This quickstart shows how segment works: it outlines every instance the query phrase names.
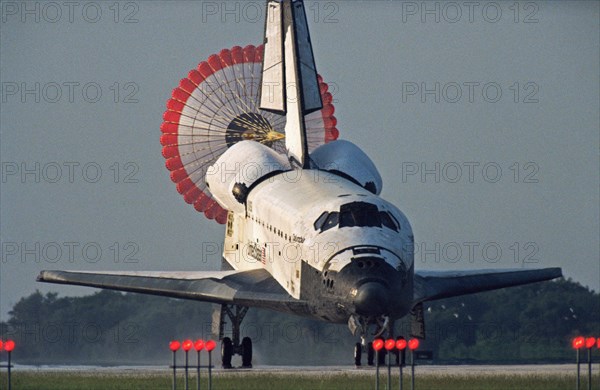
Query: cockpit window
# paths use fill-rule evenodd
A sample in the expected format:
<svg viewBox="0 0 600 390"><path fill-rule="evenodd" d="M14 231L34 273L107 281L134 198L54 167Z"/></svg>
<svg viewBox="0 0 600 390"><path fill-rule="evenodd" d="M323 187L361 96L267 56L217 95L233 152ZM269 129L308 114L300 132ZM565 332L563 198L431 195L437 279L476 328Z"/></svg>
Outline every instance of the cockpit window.
<svg viewBox="0 0 600 390"><path fill-rule="evenodd" d="M397 232L398 232L400 228L399 225L393 216L387 212L384 211L380 211L380 216L382 223L382 225Z"/></svg>
<svg viewBox="0 0 600 390"><path fill-rule="evenodd" d="M328 216L323 225L321 231L325 231L329 229L338 225L339 219L339 213L337 212L330 212Z"/></svg>
<svg viewBox="0 0 600 390"><path fill-rule="evenodd" d="M377 206L366 202L353 202L342 205L339 212L323 212L314 223L315 230L323 232L339 225L340 228L347 227L384 227L398 232L401 228L395 217L387 211L382 211L378 210Z"/></svg>
<svg viewBox="0 0 600 390"><path fill-rule="evenodd" d="M329 214L328 212L323 212L319 217L314 223L314 229L316 230L320 230L322 227Z"/></svg>
<svg viewBox="0 0 600 390"><path fill-rule="evenodd" d="M351 203L345 204L340 207L340 228L345 227L351 227L355 226L362 227L382 227L381 219L376 205L364 202L353 202Z"/></svg>

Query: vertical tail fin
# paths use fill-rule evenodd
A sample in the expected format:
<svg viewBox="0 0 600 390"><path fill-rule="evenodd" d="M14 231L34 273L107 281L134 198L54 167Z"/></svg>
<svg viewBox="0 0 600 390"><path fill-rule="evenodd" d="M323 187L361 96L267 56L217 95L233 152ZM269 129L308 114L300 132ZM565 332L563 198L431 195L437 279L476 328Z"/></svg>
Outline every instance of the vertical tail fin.
<svg viewBox="0 0 600 390"><path fill-rule="evenodd" d="M301 0L268 0L265 27L265 48L263 60L263 70L260 97L260 109L286 114L286 125L285 130L286 146L290 160L297 165L304 168L308 167L308 150L303 116L322 108L322 102L304 5Z"/></svg>
<svg viewBox="0 0 600 390"><path fill-rule="evenodd" d="M264 110L285 114L286 110L286 97L284 85L285 85L284 50L284 36L283 13L282 3L275 0L267 1L267 9L265 19L265 35L262 74L260 97L260 108Z"/></svg>

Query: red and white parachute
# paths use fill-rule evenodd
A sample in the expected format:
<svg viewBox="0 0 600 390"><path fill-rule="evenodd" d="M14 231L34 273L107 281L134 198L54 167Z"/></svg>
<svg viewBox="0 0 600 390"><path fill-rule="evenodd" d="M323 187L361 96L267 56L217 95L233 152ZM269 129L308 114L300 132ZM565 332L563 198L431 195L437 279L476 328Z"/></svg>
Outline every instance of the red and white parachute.
<svg viewBox="0 0 600 390"><path fill-rule="evenodd" d="M160 141L163 146L162 152L172 181L176 184L177 190L188 204L193 204L195 209L222 224L226 222L227 212L213 198L205 182L206 171L230 146L241 140L251 139L265 144L285 155L285 139L274 140L266 135L273 131L284 134L286 117L259 109L259 94L262 66L263 46L255 47L250 45L243 48L238 46L223 50L217 55L212 55L189 73L172 92L172 96L167 102L167 109L163 116ZM309 152L323 144L338 139L332 96L328 91L328 85L318 76L323 104L323 108L306 116L305 123Z"/></svg>

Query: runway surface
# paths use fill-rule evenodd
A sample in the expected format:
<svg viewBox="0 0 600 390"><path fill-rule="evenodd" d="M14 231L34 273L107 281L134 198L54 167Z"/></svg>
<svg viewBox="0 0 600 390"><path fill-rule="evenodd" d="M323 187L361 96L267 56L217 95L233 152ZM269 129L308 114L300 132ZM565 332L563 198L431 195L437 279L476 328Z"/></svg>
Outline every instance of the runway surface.
<svg viewBox="0 0 600 390"><path fill-rule="evenodd" d="M561 364L553 365L544 364L540 365L416 365L415 370L418 375L478 376L487 375L538 375L542 376L555 375L561 376L575 373L575 364ZM324 377L342 374L349 375L369 375L374 373L376 367L332 366L258 366L251 369L233 369L225 370L217 366L212 371L217 375L234 375L263 374L268 373L281 375L320 376ZM43 372L70 372L82 374L130 375L163 375L171 372L167 366L117 366L113 367L91 366L34 366L16 365L14 371ZM381 366L380 370L387 370L387 366ZM404 370L411 370L407 365ZM392 367L396 372L398 367ZM191 372L196 368L190 368ZM594 371L598 370L595 366Z"/></svg>

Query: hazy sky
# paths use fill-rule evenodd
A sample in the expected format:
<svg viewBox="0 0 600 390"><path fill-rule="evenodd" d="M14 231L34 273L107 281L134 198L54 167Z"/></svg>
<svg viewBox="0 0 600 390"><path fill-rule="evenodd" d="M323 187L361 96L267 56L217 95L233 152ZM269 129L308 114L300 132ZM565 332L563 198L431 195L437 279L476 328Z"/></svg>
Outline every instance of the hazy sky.
<svg viewBox="0 0 600 390"><path fill-rule="evenodd" d="M600 289L599 230L599 93L600 2L478 2L475 6L463 3L372 1L307 1L307 8L318 70L332 86L341 137L360 145L376 163L384 180L383 196L405 211L413 226L418 251L416 269L446 270L476 268L562 267L565 275L596 290ZM225 47L262 43L263 0L255 2L134 1L130 2L2 2L0 66L1 76L1 207L0 318L5 319L14 302L36 290L88 295L92 289L35 283L35 277L41 269L132 270L177 270L218 269L220 256L208 250L220 243L225 230L186 205L171 183L161 153L159 126L171 91L196 64Z"/></svg>

